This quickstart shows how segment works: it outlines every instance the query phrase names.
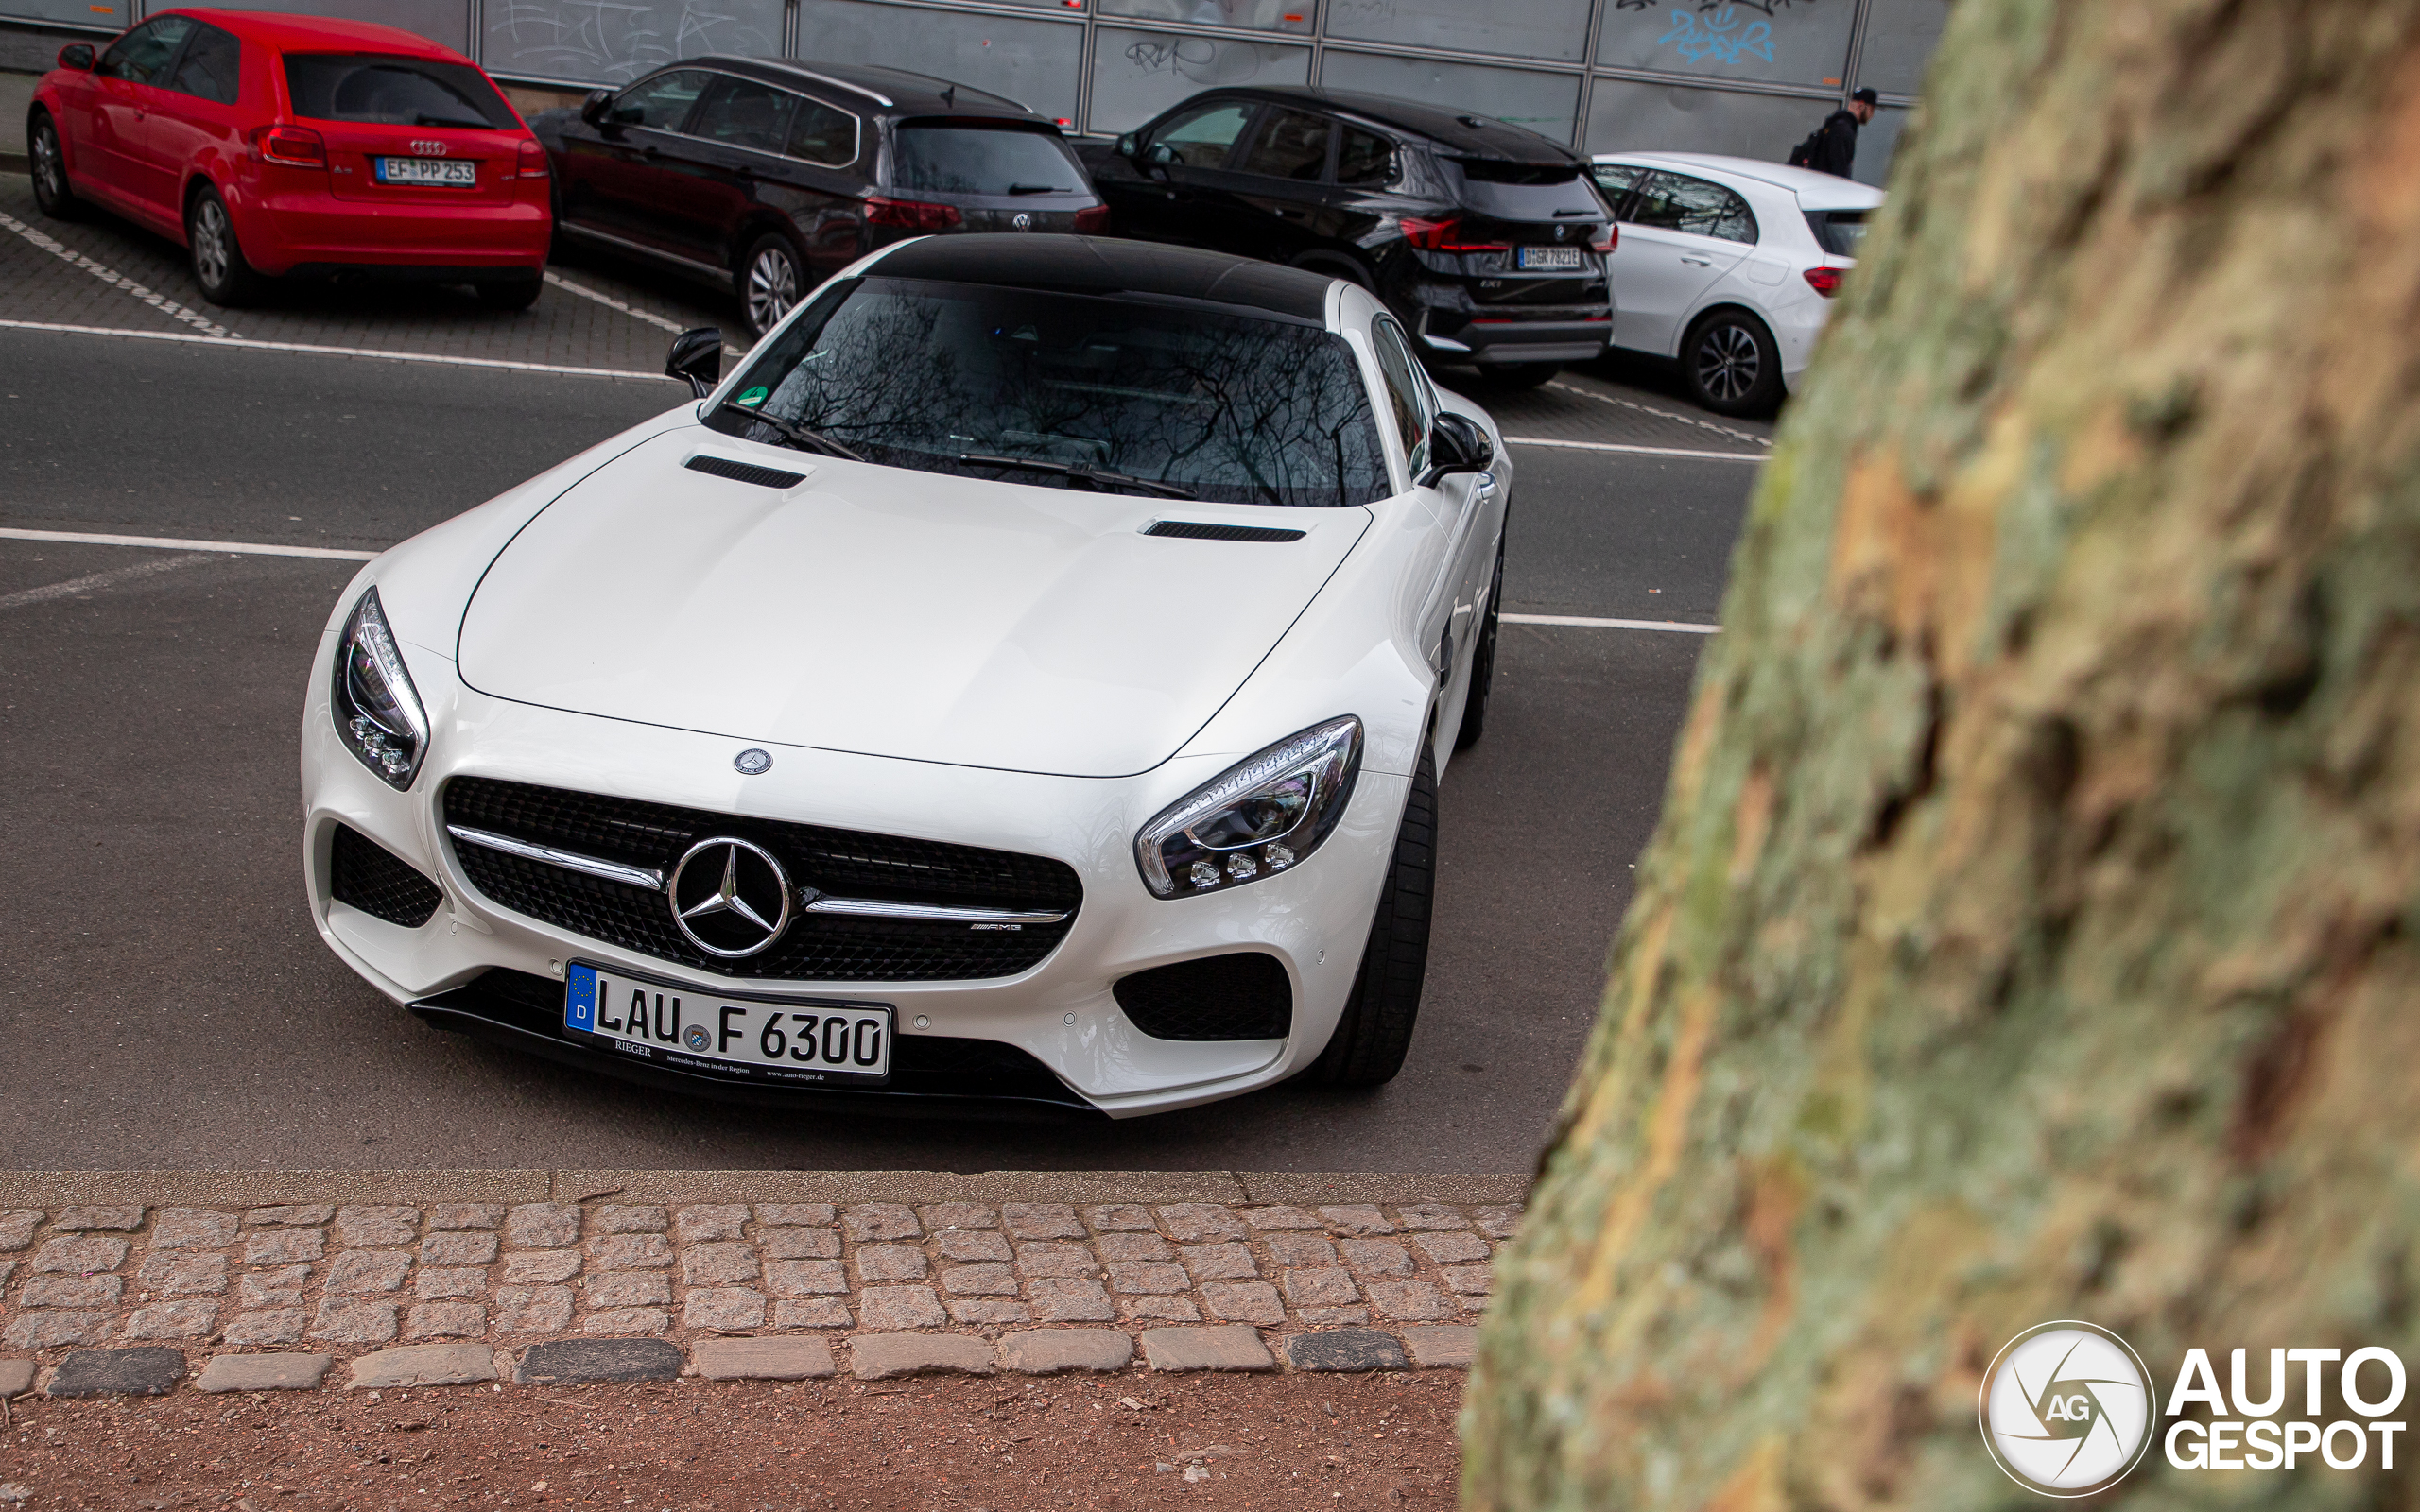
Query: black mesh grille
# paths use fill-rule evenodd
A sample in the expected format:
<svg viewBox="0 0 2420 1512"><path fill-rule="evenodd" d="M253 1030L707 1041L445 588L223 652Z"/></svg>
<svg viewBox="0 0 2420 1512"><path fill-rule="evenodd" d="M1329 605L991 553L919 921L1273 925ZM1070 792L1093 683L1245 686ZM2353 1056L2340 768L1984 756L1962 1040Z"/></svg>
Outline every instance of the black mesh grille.
<svg viewBox="0 0 2420 1512"><path fill-rule="evenodd" d="M351 828L339 825L335 832L331 851L331 892L337 901L388 921L413 929L425 923L442 901L438 885L406 863Z"/></svg>
<svg viewBox="0 0 2420 1512"><path fill-rule="evenodd" d="M1261 542L1286 542L1302 539L1306 532L1297 529L1163 520L1154 523L1143 533L1152 536L1189 539Z"/></svg>
<svg viewBox="0 0 2420 1512"><path fill-rule="evenodd" d="M1283 964L1274 955L1254 952L1218 955L1163 967L1122 977L1115 986L1115 996L1130 1020L1145 1034L1157 1039L1189 1041L1281 1039L1290 1034L1291 1006L1290 983Z"/></svg>
<svg viewBox="0 0 2420 1512"><path fill-rule="evenodd" d="M971 980L1015 974L1042 961L1072 927L1082 891L1075 869L1056 860L965 846L754 819L485 779L461 778L447 784L443 799L447 822L669 873L691 844L717 834L752 840L777 855L792 881L836 896L913 902L1067 911L1069 918L1055 924L977 929L965 924L800 914L771 949L741 961L722 961L697 950L676 928L663 893L596 879L458 841L454 851L475 888L508 908L588 937L727 976L771 980L871 981Z"/></svg>
<svg viewBox="0 0 2420 1512"><path fill-rule="evenodd" d="M803 481L804 475L775 469L712 456L695 456L684 465L689 469L732 480L772 489L787 489Z"/></svg>

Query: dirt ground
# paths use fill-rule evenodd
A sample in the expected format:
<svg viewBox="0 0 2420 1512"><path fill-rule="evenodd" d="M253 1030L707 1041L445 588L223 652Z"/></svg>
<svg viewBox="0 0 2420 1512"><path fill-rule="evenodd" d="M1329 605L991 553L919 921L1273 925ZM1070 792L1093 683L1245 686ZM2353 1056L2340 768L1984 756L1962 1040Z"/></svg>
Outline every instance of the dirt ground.
<svg viewBox="0 0 2420 1512"><path fill-rule="evenodd" d="M1461 1466L1454 1428L1465 1377L1452 1370L1344 1375L1165 1376L1133 1371L1096 1378L924 1378L894 1382L705 1383L550 1388L469 1386L378 1392L322 1391L74 1400L18 1398L0 1449L0 1510L225 1508L245 1511L560 1505L638 1508L645 1512L821 1512L824 1509L949 1509L954 1512L1168 1507L1392 1509L1453 1505Z"/></svg>

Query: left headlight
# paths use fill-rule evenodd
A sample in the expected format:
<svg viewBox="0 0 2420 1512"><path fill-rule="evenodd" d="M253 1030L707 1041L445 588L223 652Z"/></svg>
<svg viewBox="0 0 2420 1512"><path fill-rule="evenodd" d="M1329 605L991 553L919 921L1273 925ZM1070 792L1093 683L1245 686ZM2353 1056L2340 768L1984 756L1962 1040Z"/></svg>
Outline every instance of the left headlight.
<svg viewBox="0 0 2420 1512"><path fill-rule="evenodd" d="M343 742L369 769L399 792L409 788L428 746L429 723L382 611L377 591L373 586L363 594L346 622L336 659L331 703L333 720Z"/></svg>
<svg viewBox="0 0 2420 1512"><path fill-rule="evenodd" d="M1340 820L1357 774L1362 740L1361 721L1349 714L1310 728L1256 753L1159 814L1135 835L1137 866L1150 893L1164 899L1246 884L1297 864L1321 844Z"/></svg>

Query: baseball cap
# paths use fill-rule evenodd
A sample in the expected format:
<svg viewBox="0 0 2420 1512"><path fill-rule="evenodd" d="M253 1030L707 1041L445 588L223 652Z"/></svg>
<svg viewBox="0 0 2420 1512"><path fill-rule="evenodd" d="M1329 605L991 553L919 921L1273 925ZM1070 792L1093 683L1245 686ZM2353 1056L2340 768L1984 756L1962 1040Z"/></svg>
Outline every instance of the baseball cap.
<svg viewBox="0 0 2420 1512"><path fill-rule="evenodd" d="M1851 97L1854 102L1878 106L1878 92L1871 87L1861 87L1855 91Z"/></svg>

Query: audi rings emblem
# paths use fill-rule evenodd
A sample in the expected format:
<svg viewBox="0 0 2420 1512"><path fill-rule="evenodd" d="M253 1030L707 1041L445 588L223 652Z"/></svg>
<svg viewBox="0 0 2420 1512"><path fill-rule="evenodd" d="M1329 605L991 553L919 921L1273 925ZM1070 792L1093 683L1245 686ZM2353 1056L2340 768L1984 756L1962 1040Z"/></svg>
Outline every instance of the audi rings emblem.
<svg viewBox="0 0 2420 1512"><path fill-rule="evenodd" d="M792 916L791 888L785 869L768 850L749 841L718 835L700 842L683 853L666 886L674 919L682 934L700 950L722 959L743 958L761 953L780 938Z"/></svg>

